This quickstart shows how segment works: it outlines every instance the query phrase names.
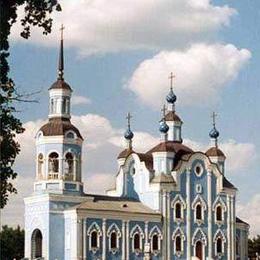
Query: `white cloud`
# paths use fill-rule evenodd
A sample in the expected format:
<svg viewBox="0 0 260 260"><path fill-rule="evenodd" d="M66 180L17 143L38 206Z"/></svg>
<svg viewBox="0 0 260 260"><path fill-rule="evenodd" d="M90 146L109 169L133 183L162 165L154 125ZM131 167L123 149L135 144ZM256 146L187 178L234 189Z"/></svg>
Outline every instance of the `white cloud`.
<svg viewBox="0 0 260 260"><path fill-rule="evenodd" d="M77 105L84 105L91 104L91 100L88 98L84 96L73 95L71 101L72 105L76 106Z"/></svg>
<svg viewBox="0 0 260 260"><path fill-rule="evenodd" d="M41 35L41 31L37 28L34 28L30 42L50 46L57 46L58 28L64 22L66 29L65 35L66 41L66 46L74 47L80 50L82 55L97 53L101 53L125 50L173 48L172 46L182 47L191 42L210 38L212 34L224 26L228 26L231 18L236 12L234 9L227 6L216 6L209 0L162 0L158 1L144 0L114 0L110 1L100 0L94 0L90 1L82 0L60 0L63 10L59 13L55 12L51 14L54 19L53 28L54 34L48 36L48 40ZM19 34L21 29L17 22L12 28L12 38L21 40ZM23 9L19 9L20 17L22 17Z"/></svg>
<svg viewBox="0 0 260 260"><path fill-rule="evenodd" d="M172 70L176 76L176 84L175 91L179 99L181 105L204 105L212 102L216 102L221 93L221 91L229 82L235 78L241 69L251 57L251 53L245 49L238 49L232 44L225 45L217 44L212 45L200 44L193 44L190 48L183 51L163 51L156 55L150 59L144 60L137 68L126 86L137 95L141 101L153 107L158 107L164 99L169 90L169 83L168 76Z"/></svg>
<svg viewBox="0 0 260 260"><path fill-rule="evenodd" d="M237 207L237 215L240 217L246 222L250 224L250 236L253 237L260 234L260 193L258 193L253 196L250 201L244 204L239 204Z"/></svg>

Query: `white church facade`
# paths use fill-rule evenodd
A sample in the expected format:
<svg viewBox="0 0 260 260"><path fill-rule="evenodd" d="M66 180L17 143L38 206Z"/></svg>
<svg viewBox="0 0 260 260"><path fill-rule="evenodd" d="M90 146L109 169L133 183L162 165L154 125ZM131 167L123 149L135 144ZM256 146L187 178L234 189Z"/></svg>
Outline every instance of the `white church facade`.
<svg viewBox="0 0 260 260"><path fill-rule="evenodd" d="M171 86L170 91L166 98L167 106L160 122L159 129L161 136L160 143L143 154L134 149L132 143L134 136L130 126L130 117L125 135L126 147L118 156L118 169L115 179L115 185L104 195L94 195L85 193L83 189L81 163L85 156L82 152L83 139L79 130L70 122L70 101L72 93L71 87L65 82L63 72L63 38L61 41L58 79L50 88L49 117L48 122L39 129L36 136L36 177L33 194L25 200L25 258L30 259L63 260L94 259L106 260L119 259L125 260L144 259L160 260L185 259L201 259L246 260L249 225L236 217L236 197L237 189L227 179L225 169L225 156L218 146L219 133L214 124L209 136L213 141L212 146L206 151L195 151L183 144L182 137L182 121L175 111L176 96Z"/></svg>

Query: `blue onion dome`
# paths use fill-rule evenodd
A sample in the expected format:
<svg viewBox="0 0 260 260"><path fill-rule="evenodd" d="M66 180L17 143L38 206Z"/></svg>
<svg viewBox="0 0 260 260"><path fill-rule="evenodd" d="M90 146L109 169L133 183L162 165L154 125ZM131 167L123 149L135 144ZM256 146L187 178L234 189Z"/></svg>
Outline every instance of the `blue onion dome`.
<svg viewBox="0 0 260 260"><path fill-rule="evenodd" d="M124 135L125 139L130 140L134 137L134 135L130 128L128 128L125 133Z"/></svg>
<svg viewBox="0 0 260 260"><path fill-rule="evenodd" d="M169 128L169 127L164 120L160 122L159 131L162 133L166 134L168 132Z"/></svg>
<svg viewBox="0 0 260 260"><path fill-rule="evenodd" d="M215 125L211 131L210 130L209 136L212 138L217 139L219 136L219 132L215 127Z"/></svg>
<svg viewBox="0 0 260 260"><path fill-rule="evenodd" d="M176 102L177 98L177 97L174 93L171 87L170 91L166 97L167 102L173 104Z"/></svg>

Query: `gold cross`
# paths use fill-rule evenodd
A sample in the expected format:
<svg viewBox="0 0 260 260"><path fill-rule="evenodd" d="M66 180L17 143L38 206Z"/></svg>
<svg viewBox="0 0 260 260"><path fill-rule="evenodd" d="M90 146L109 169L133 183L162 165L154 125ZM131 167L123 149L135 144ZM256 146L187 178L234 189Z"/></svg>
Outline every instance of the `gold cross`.
<svg viewBox="0 0 260 260"><path fill-rule="evenodd" d="M213 111L211 118L212 116L213 122L213 126L217 125L216 124L216 120L217 114L214 112Z"/></svg>
<svg viewBox="0 0 260 260"><path fill-rule="evenodd" d="M65 28L63 24L61 24L61 29L60 27L61 35L61 40L63 40L63 32Z"/></svg>
<svg viewBox="0 0 260 260"><path fill-rule="evenodd" d="M172 73L174 72L171 72L169 77L170 81L170 86L172 90L173 87L173 79L177 77Z"/></svg>
<svg viewBox="0 0 260 260"><path fill-rule="evenodd" d="M128 112L126 117L127 121L128 128L130 128L130 121L132 117L130 113L131 112Z"/></svg>
<svg viewBox="0 0 260 260"><path fill-rule="evenodd" d="M167 109L165 105L166 104L164 104L162 109L161 109L163 117L164 120L165 118L165 117Z"/></svg>

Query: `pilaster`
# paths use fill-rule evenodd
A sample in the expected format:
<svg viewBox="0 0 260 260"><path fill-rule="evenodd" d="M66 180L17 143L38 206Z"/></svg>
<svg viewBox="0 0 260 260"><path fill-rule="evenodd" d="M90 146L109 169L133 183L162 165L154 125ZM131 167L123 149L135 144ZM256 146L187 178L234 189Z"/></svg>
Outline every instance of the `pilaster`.
<svg viewBox="0 0 260 260"><path fill-rule="evenodd" d="M191 190L190 181L190 177L191 173L190 169L187 169L186 172L186 184L187 202L187 223L186 221L187 225L187 259L191 259L191 193L190 188Z"/></svg>
<svg viewBox="0 0 260 260"><path fill-rule="evenodd" d="M102 236L103 234L102 239L103 243L102 248L102 260L106 260L106 219L103 219L102 226Z"/></svg>
<svg viewBox="0 0 260 260"><path fill-rule="evenodd" d="M213 259L212 250L212 170L210 169L208 169L207 178L207 191L208 209L208 258L209 260Z"/></svg>

